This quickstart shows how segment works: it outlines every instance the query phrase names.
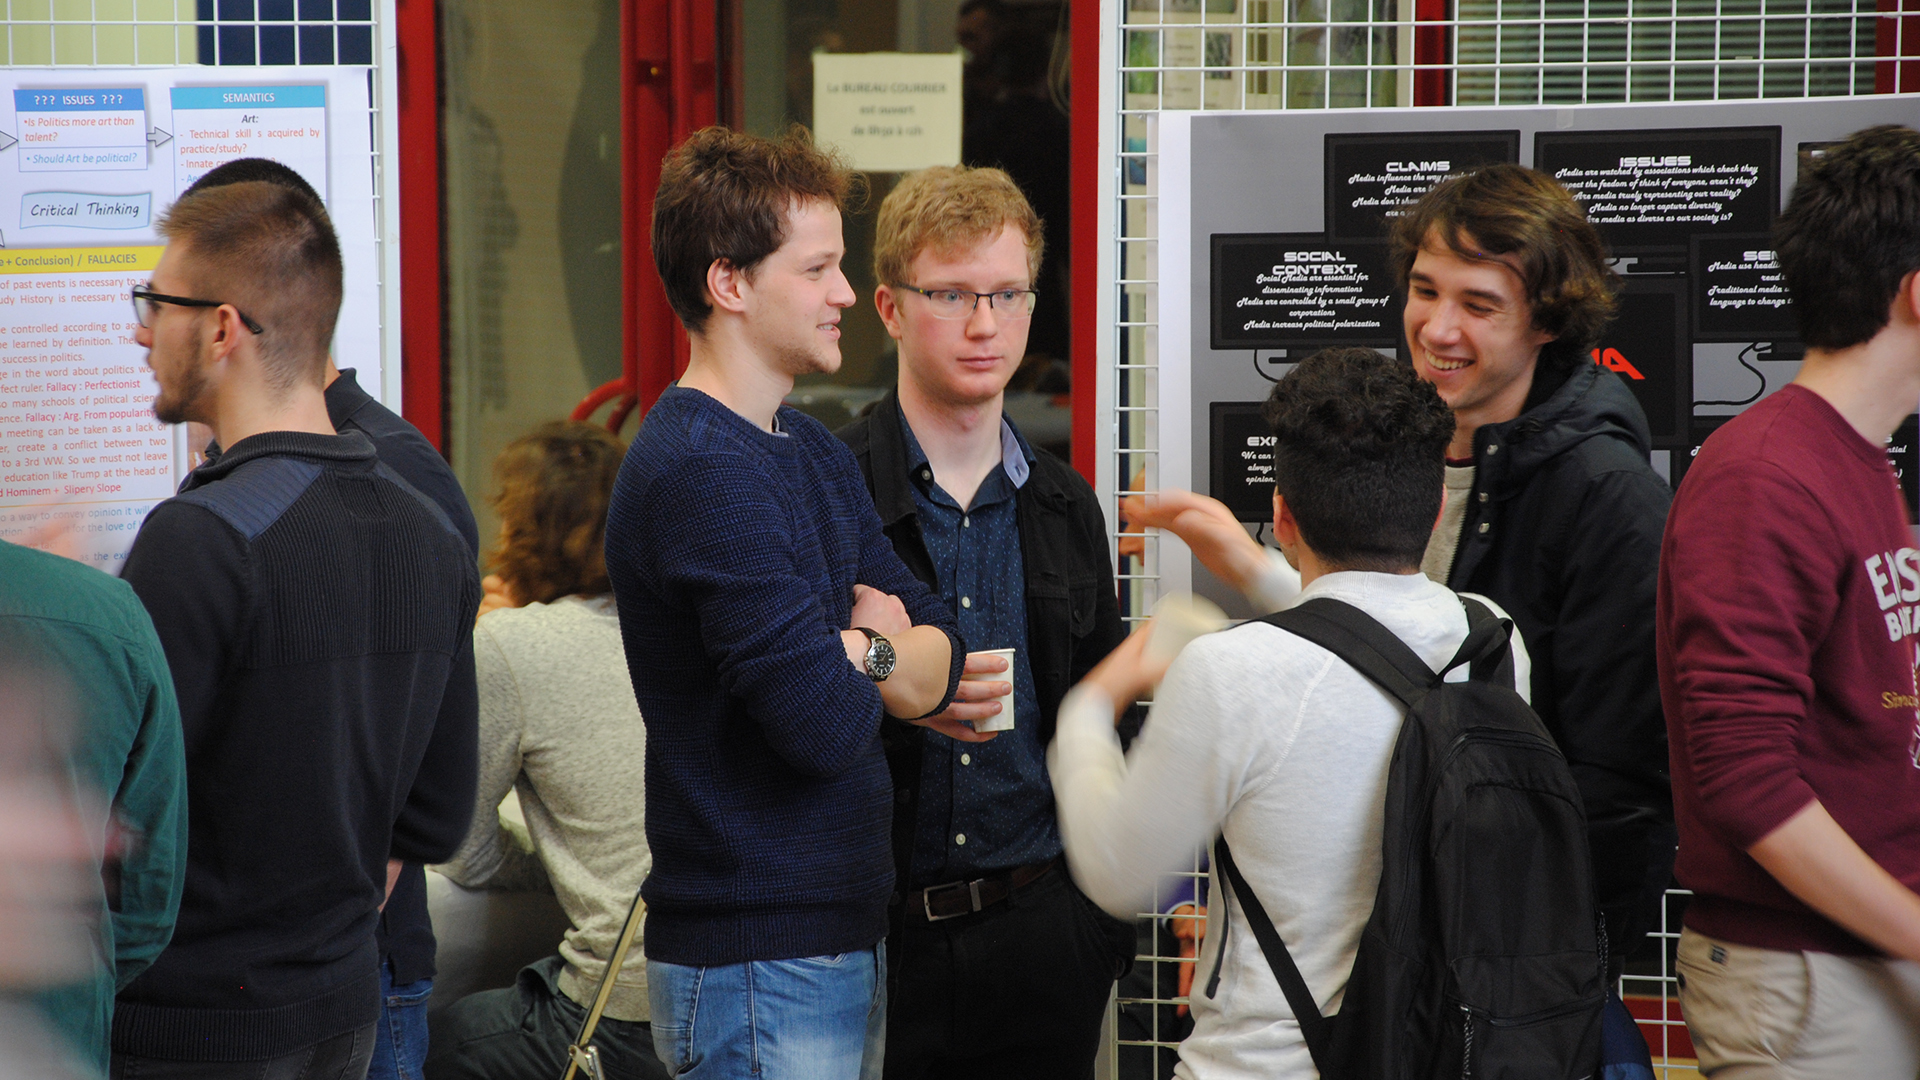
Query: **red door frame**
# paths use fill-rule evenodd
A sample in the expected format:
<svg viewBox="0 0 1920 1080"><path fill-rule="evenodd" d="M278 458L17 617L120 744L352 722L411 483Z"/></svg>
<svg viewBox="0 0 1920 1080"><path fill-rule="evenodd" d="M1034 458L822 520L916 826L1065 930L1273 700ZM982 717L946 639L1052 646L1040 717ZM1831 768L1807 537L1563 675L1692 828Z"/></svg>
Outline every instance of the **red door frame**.
<svg viewBox="0 0 1920 1080"><path fill-rule="evenodd" d="M669 149L699 127L717 122L716 5L688 0L625 0L621 10L622 218L623 376L593 391L574 412L582 420L608 401L616 402L608 424L616 431L629 415L651 403L686 364L687 343L651 265L647 229L661 161ZM398 53L401 282L402 414L445 454L448 402L445 367L441 115L437 0L396 0L396 40Z"/></svg>
<svg viewBox="0 0 1920 1080"><path fill-rule="evenodd" d="M1452 28L1446 25L1450 17L1450 0L1415 0L1415 23L1414 32L1414 81L1413 104L1417 106L1443 106L1452 104L1451 69L1452 51Z"/></svg>
<svg viewBox="0 0 1920 1080"><path fill-rule="evenodd" d="M1876 22L1876 53L1878 57L1893 58L1879 61L1875 66L1875 93L1920 92L1920 0L1878 0L1878 10L1883 14Z"/></svg>
<svg viewBox="0 0 1920 1080"><path fill-rule="evenodd" d="M631 414L644 411L686 366L689 345L652 265L648 237L651 208L665 154L696 129L718 122L718 41L717 4L692 0L626 0L622 5L622 229L623 371L621 377L593 390L574 411L574 419L588 419L603 403L615 402L606 425L616 433Z"/></svg>
<svg viewBox="0 0 1920 1080"><path fill-rule="evenodd" d="M1114 77L1099 70L1100 42L1103 6L1098 0L1069 0L1070 89L1070 199L1071 225L1069 237L1070 291L1071 443L1072 465L1091 484L1097 483L1097 450L1096 381L1099 376L1099 342L1106 329L1096 324L1102 284L1097 273L1101 241L1099 229L1101 159L1099 150L1101 125L1108 121L1101 110L1101 80Z"/></svg>
<svg viewBox="0 0 1920 1080"><path fill-rule="evenodd" d="M439 92L438 0L396 0L397 87L399 102L397 162L399 170L402 414L445 454L447 411L443 317L441 145L441 104Z"/></svg>

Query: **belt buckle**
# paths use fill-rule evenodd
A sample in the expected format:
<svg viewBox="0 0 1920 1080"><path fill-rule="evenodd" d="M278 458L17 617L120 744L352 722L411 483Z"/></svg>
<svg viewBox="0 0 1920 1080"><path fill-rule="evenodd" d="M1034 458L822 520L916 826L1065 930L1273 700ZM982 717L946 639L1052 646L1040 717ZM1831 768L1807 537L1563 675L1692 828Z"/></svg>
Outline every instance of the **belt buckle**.
<svg viewBox="0 0 1920 1080"><path fill-rule="evenodd" d="M978 912L982 909L979 888L981 881L975 880L966 882L956 882L930 888L923 890L923 911L929 923L936 922ZM943 893L949 890L962 890L967 892L971 905L970 910L957 912L950 914L936 914L932 911L931 898L935 893Z"/></svg>

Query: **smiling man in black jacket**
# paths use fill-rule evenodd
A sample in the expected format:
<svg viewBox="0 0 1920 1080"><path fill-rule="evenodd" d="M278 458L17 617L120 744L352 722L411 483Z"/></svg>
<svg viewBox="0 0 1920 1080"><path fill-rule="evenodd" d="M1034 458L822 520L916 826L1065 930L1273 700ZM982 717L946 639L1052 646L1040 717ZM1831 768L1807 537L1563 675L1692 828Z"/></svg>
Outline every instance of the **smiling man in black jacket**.
<svg viewBox="0 0 1920 1080"><path fill-rule="evenodd" d="M1512 614L1532 657L1532 704L1556 739L1584 796L1599 906L1605 915L1617 967L1648 927L1672 872L1674 834L1665 728L1655 668L1654 613L1658 558L1671 491L1650 466L1648 421L1624 382L1589 359L1588 351L1613 315L1615 282L1602 241L1568 191L1542 173L1516 165L1498 164L1438 185L1394 225L1393 267L1408 296L1403 325L1417 374L1434 384L1455 415L1456 430L1448 451L1446 503L1421 568L1435 581L1490 597Z"/></svg>
<svg viewBox="0 0 1920 1080"><path fill-rule="evenodd" d="M296 189L248 181L183 196L160 226L169 243L149 286L136 290L137 334L161 389L153 408L163 422L206 422L225 451L191 474L179 495L155 508L137 538L123 574L152 614L179 692L188 766L189 831L187 884L172 945L118 998L113 1045L114 1076L364 1075L381 1001L375 927L387 892L389 858L441 861L465 833L475 781L475 708L470 629L479 594L469 550L445 515L381 462L362 433L335 434L321 386L341 293L340 251L318 203Z"/></svg>
<svg viewBox="0 0 1920 1080"><path fill-rule="evenodd" d="M1108 555L1105 519L1090 485L1056 456L1031 448L1003 413L1004 389L1024 356L1042 244L1040 222L1017 186L1000 170L942 167L909 176L884 200L876 227L877 307L899 347L901 382L865 417L838 433L854 451L895 552L952 609L971 650L964 670L984 679L964 681L945 717L995 728L1006 719L993 698L1013 687L1013 729L979 732L971 742L890 720L881 729L896 794L892 835L898 878L891 907L886 1077L1090 1077L1110 985L1132 959L1134 928L1102 914L1076 890L1064 868L1045 756L1060 701L1068 690L1124 637ZM982 650L1015 649L1012 666Z"/></svg>

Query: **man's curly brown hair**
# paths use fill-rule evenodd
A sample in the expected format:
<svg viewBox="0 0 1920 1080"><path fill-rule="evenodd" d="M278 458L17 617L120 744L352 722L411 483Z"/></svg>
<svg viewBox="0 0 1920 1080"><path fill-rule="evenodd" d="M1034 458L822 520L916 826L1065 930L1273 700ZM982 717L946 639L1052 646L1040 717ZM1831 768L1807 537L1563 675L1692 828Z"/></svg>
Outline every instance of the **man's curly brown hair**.
<svg viewBox="0 0 1920 1080"><path fill-rule="evenodd" d="M625 449L621 441L605 429L579 421L548 422L509 444L494 461L497 490L492 502L502 521L501 535L489 561L518 603L548 603L568 595L601 595L611 590L604 558L604 533L611 492Z"/></svg>
<svg viewBox="0 0 1920 1080"><path fill-rule="evenodd" d="M1609 265L1606 246L1578 203L1564 187L1541 172L1515 164L1488 165L1442 182L1393 223L1390 238L1392 271L1404 291L1416 256L1431 237L1463 259L1484 262L1514 255L1536 328L1581 351L1592 346L1616 312L1618 277Z"/></svg>

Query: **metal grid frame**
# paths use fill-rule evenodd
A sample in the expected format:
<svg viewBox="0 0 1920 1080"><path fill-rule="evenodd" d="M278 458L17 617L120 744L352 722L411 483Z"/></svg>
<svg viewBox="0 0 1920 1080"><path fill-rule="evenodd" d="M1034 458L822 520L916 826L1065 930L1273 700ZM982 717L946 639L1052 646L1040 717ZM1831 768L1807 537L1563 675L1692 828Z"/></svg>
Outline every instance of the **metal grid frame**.
<svg viewBox="0 0 1920 1080"><path fill-rule="evenodd" d="M0 0L0 39L9 68L120 70L159 67L280 67L338 63L369 66L375 245L381 351L381 399L398 410L401 396L399 193L398 154L399 89L395 0Z"/></svg>
<svg viewBox="0 0 1920 1080"><path fill-rule="evenodd" d="M182 65L204 63L231 66L259 66L374 63L377 22L374 0L6 0L0 24L5 26L5 62L10 66L102 67Z"/></svg>
<svg viewBox="0 0 1920 1080"><path fill-rule="evenodd" d="M1446 101L1459 104L1568 104L1864 95L1911 80L1911 56L1920 53L1920 5L1911 0L1458 0L1436 19L1427 0L1102 0L1100 33L1099 308L1100 337L1096 479L1103 494L1160 488L1157 116L1165 111L1400 106L1428 103L1437 87ZM1690 1061L1669 1059L1679 1019L1673 961L1679 928L1665 923L1673 899L1688 894L1672 889L1655 936L1661 946L1656 970L1623 978L1621 992L1669 1003L1644 1024L1662 1080L1695 1076ZM1131 622L1143 621L1160 591L1160 537L1117 531L1123 616ZM1117 1010L1150 1015L1146 1038L1116 1037L1107 1049L1107 1076L1120 1076L1119 1058L1130 1048L1172 1048L1178 1041L1161 1029L1162 1007L1185 1002L1157 991L1116 999ZM1167 917L1144 911L1162 927L1137 961L1151 970L1179 962ZM1204 878L1197 855L1194 867L1173 877Z"/></svg>

